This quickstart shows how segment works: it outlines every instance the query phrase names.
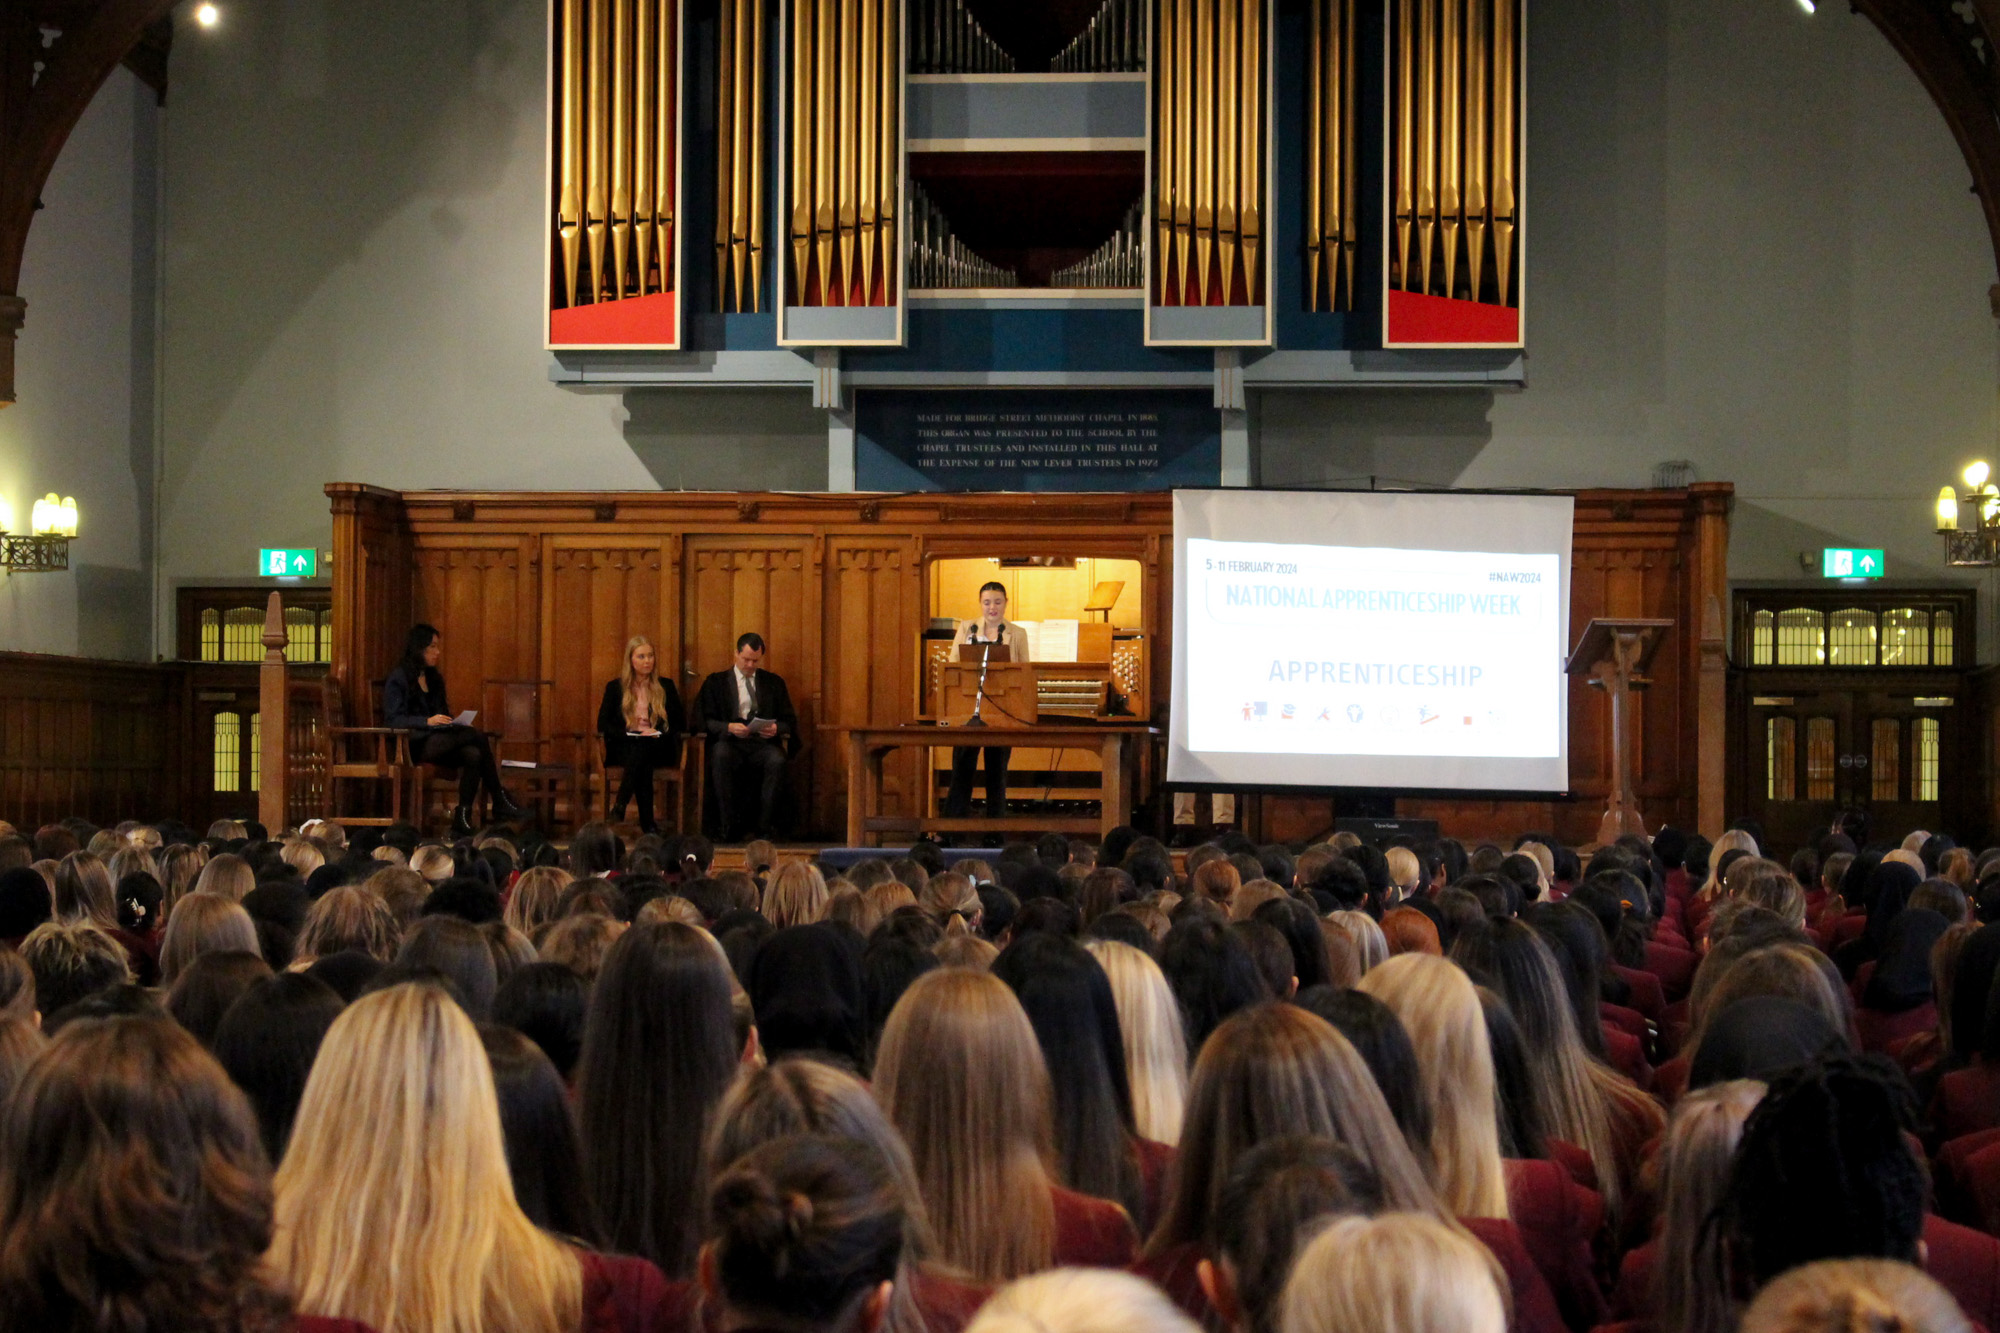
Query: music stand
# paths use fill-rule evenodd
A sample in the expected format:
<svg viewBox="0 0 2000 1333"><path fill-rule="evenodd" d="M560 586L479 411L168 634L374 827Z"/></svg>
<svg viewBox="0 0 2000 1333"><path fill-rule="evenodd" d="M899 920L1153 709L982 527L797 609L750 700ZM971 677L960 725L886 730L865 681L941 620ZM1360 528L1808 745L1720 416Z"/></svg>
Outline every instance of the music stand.
<svg viewBox="0 0 2000 1333"><path fill-rule="evenodd" d="M1612 713L1612 780L1608 803L1596 837L1602 845L1628 833L1645 836L1644 822L1636 803L1632 770L1632 730L1637 716L1629 701L1631 693L1650 684L1644 674L1673 620L1659 619L1628 619L1596 618L1590 621L1565 667L1568 674L1588 677L1592 687L1605 690L1610 697Z"/></svg>

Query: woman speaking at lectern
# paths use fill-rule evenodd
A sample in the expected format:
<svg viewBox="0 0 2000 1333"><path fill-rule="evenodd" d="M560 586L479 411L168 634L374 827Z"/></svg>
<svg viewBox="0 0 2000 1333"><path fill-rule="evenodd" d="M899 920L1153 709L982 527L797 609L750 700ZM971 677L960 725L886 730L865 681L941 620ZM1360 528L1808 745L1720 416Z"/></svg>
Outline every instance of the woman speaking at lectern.
<svg viewBox="0 0 2000 1333"><path fill-rule="evenodd" d="M1027 633L1020 625L1005 620L1008 596L1004 585L989 581L979 589L980 618L959 622L954 633L954 644L1003 643L1012 662L1027 662L1029 655ZM958 746L952 751L952 776L944 811L947 817L964 817L970 813L974 773L979 761L980 746ZM1005 815L1007 774L1010 750L1002 747L985 747L987 818L999 818ZM954 648L953 659L974 656ZM989 720L1006 726L1012 719L998 717Z"/></svg>

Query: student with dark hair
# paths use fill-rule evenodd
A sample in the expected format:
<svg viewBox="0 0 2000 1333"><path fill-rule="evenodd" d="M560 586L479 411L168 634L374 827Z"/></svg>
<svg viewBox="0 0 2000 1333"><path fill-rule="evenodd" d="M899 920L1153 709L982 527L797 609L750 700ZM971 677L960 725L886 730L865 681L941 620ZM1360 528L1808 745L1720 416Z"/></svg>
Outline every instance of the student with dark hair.
<svg viewBox="0 0 2000 1333"><path fill-rule="evenodd" d="M1300 1007L1326 1020L1350 1042L1367 1065L1410 1149L1420 1162L1432 1159L1432 1126L1430 1108L1423 1091L1415 1049L1406 1029L1388 1004L1359 989L1337 990L1329 985L1300 990L1296 1000Z"/></svg>
<svg viewBox="0 0 2000 1333"><path fill-rule="evenodd" d="M862 993L868 1033L867 1048L871 1058L883 1027L896 1002L917 978L940 965L932 947L897 933L886 922L869 940L861 956Z"/></svg>
<svg viewBox="0 0 2000 1333"><path fill-rule="evenodd" d="M1079 1193L1113 1200L1125 1208L1143 1234L1154 1219L1172 1151L1138 1140L1118 1012L1108 976L1090 952L1071 938L1043 933L1018 938L996 958L990 971L1012 989L1028 1017L1049 1072L1053 1101L1056 1164L1059 1183Z"/></svg>
<svg viewBox="0 0 2000 1333"><path fill-rule="evenodd" d="M709 767L720 821L720 837L726 842L744 836L745 814L739 809L736 782L740 773L755 773L758 783L756 822L748 831L751 837L771 837L775 829L776 802L786 760L796 747L797 718L783 678L760 668L766 651L764 639L753 631L737 637L733 667L707 675L697 695L690 724L707 735Z"/></svg>
<svg viewBox="0 0 2000 1333"><path fill-rule="evenodd" d="M693 1270L699 1220L685 1204L695 1191L702 1139L709 1116L735 1072L738 1052L733 1034L730 975L722 952L702 930L670 922L631 927L609 950L593 991L576 1079L586 1176L602 1217L606 1239L614 1250L650 1259L671 1277L687 1277Z"/></svg>
<svg viewBox="0 0 2000 1333"><path fill-rule="evenodd" d="M273 975L271 967L258 954L242 951L218 951L200 955L184 970L168 992L165 1003L168 1013L203 1045L212 1049L215 1031L229 1007L254 984Z"/></svg>
<svg viewBox="0 0 2000 1333"><path fill-rule="evenodd" d="M215 1029L212 1047L215 1057L251 1101L270 1161L282 1159L310 1070L324 1036L342 1010L343 1002L327 985L301 972L268 977L251 985L226 1011Z"/></svg>
<svg viewBox="0 0 2000 1333"><path fill-rule="evenodd" d="M771 1141L739 1158L721 1173L709 1190L706 1209L709 1240L701 1249L699 1273L703 1294L718 1305L718 1327L784 1329L794 1333L878 1333L888 1313L905 1246L904 1198L895 1181L874 1158L840 1141L812 1135L799 1135Z"/></svg>
<svg viewBox="0 0 2000 1333"><path fill-rule="evenodd" d="M1346 855L1334 857L1325 863L1307 888L1325 911L1364 909L1370 895L1370 888L1364 869ZM1386 877L1386 860L1382 870Z"/></svg>
<svg viewBox="0 0 2000 1333"><path fill-rule="evenodd" d="M1305 1240L1331 1218L1379 1213L1383 1205L1382 1186L1372 1167L1349 1148L1324 1138L1295 1136L1272 1139L1243 1154L1225 1180L1215 1210L1216 1258L1199 1261L1199 1281L1218 1317L1234 1333L1278 1333L1278 1311L1285 1281Z"/></svg>
<svg viewBox="0 0 2000 1333"><path fill-rule="evenodd" d="M488 943L477 927L455 915L423 916L407 933L395 959L396 967L426 967L434 969L450 982L454 993L475 1023L489 1019L498 984L497 970Z"/></svg>
<svg viewBox="0 0 2000 1333"><path fill-rule="evenodd" d="M470 810L483 786L494 818L505 820L518 819L522 813L501 783L498 767L485 734L474 726L458 724L447 700L445 681L439 667L443 638L434 626L420 622L409 630L401 658L385 680L383 690L384 725L410 732L412 760L458 769L459 800L450 817L453 838L470 837L475 831Z"/></svg>
<svg viewBox="0 0 2000 1333"><path fill-rule="evenodd" d="M980 617L959 622L953 631L953 657L976 660L993 650L976 645L999 645L1006 650L993 659L1027 663L1030 647L1024 627L1006 619L1008 595L1003 583L987 581L979 590ZM974 777L982 758L982 746L953 746L950 787L942 809L947 816L962 817L971 814ZM1004 817L1006 810L1006 788L1010 748L984 747L986 814L990 819ZM1066 842L1059 865L1068 860ZM958 645L974 645L970 652L959 650Z"/></svg>
<svg viewBox="0 0 2000 1333"><path fill-rule="evenodd" d="M133 981L127 954L114 936L86 921L49 921L35 928L22 943L19 951L34 973L38 1006L46 1019L70 1005L109 988Z"/></svg>
<svg viewBox="0 0 2000 1333"><path fill-rule="evenodd" d="M864 946L853 931L826 922L785 928L771 935L752 956L746 988L757 1020L760 1042L768 1058L776 1059L790 1053L819 1053L858 1074L865 1073L870 1052L861 962Z"/></svg>
<svg viewBox="0 0 2000 1333"><path fill-rule="evenodd" d="M161 1018L116 1018L74 1026L56 1039L49 1054L35 1063L0 1118L0 1235L0 1330L103 1329L112 1310L120 1328L185 1333L363 1333L363 1325L294 1317L291 1299L263 1261L274 1231L270 1172L249 1105L193 1037Z"/></svg>
<svg viewBox="0 0 2000 1333"><path fill-rule="evenodd" d="M541 1049L563 1081L571 1079L582 1045L590 990L581 976L563 964L536 961L518 968L496 992L493 1007L493 1021L522 1033Z"/></svg>
<svg viewBox="0 0 2000 1333"><path fill-rule="evenodd" d="M1161 967L1179 1002L1187 1032L1188 1050L1197 1053L1211 1032L1234 1013L1273 997L1244 944L1221 922L1192 916L1177 921L1167 934L1162 950Z"/></svg>
<svg viewBox="0 0 2000 1333"><path fill-rule="evenodd" d="M1157 846L1140 844L1127 855L1121 867L1131 878L1140 896L1159 890L1173 891L1176 883L1171 858L1164 849Z"/></svg>
<svg viewBox="0 0 2000 1333"><path fill-rule="evenodd" d="M602 1244L602 1230L586 1184L576 1122L565 1082L542 1049L531 1039L513 1027L481 1024L479 1033L492 1069L509 1172L516 1201L530 1220L546 1231L593 1247Z"/></svg>
<svg viewBox="0 0 2000 1333"><path fill-rule="evenodd" d="M1286 897L1267 901L1255 909L1250 919L1273 927L1285 938L1292 955L1292 975L1296 978L1299 993L1331 981L1331 967L1327 953L1326 938L1319 918L1306 904L1294 898Z"/></svg>

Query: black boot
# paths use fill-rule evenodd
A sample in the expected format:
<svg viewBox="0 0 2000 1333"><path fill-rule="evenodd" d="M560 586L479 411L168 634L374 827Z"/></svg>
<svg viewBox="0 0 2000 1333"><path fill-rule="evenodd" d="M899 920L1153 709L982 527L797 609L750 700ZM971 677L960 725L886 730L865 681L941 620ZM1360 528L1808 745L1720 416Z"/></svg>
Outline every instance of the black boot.
<svg viewBox="0 0 2000 1333"><path fill-rule="evenodd" d="M489 800L490 814L495 821L517 821L523 818L525 812L512 798L503 786L496 789Z"/></svg>
<svg viewBox="0 0 2000 1333"><path fill-rule="evenodd" d="M463 804L453 807L450 820L450 834L454 840L472 837L475 831L469 808Z"/></svg>

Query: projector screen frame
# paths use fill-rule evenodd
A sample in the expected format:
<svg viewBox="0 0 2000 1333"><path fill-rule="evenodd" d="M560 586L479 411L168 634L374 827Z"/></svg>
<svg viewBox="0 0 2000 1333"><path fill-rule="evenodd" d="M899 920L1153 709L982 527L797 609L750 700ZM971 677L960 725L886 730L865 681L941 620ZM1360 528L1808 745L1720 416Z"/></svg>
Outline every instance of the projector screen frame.
<svg viewBox="0 0 2000 1333"><path fill-rule="evenodd" d="M1270 795L1397 793L1436 799L1559 801L1574 795L1569 738L1569 689L1563 669L1569 650L1577 492L1526 488L1331 487L1183 488L1172 492L1172 579L1167 608L1172 650L1164 789L1171 791L1226 791ZM1539 509L1528 525L1545 524L1560 510L1561 541L1551 534L1531 552L1516 537L1493 539L1494 512L1421 530L1435 535L1409 550L1555 556L1559 588L1556 610L1559 640L1550 670L1558 697L1554 711L1557 750L1553 756L1317 755L1299 752L1196 750L1190 746L1187 702L1191 623L1186 612L1191 570L1188 553L1190 539L1259 541L1260 537L1215 538L1206 522L1195 532L1186 520L1193 506L1213 501L1226 505L1256 497L1289 495L1377 500L1392 508L1398 500L1468 504L1489 500L1531 502L1513 512L1517 519ZM1296 769L1308 763L1361 765L1374 770L1351 781L1325 781L1305 776L1253 782L1241 776L1244 764ZM1323 522L1307 530L1280 529L1260 539L1274 544L1352 546L1358 549L1404 549L1405 543L1378 541L1328 542ZM1414 770L1483 765L1499 771L1485 784L1446 780L1444 775L1393 771L1398 764Z"/></svg>

